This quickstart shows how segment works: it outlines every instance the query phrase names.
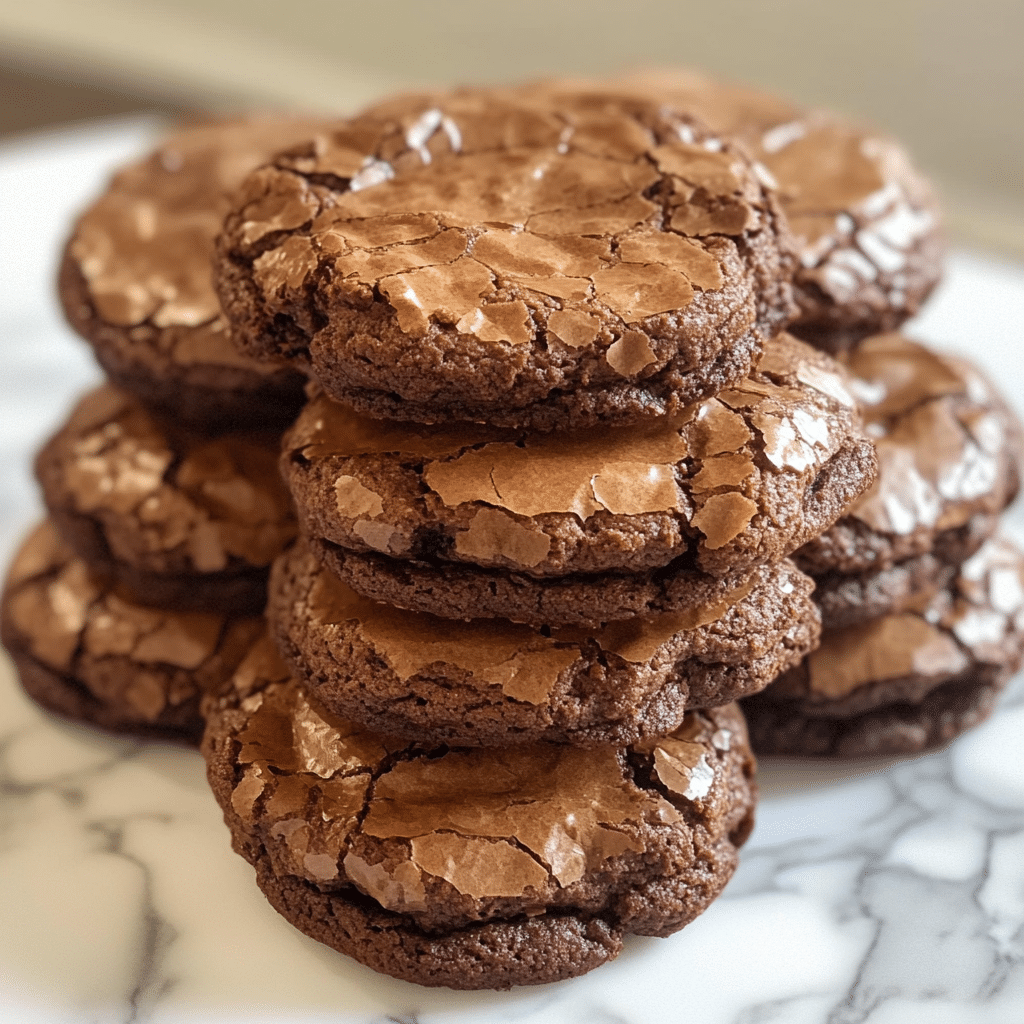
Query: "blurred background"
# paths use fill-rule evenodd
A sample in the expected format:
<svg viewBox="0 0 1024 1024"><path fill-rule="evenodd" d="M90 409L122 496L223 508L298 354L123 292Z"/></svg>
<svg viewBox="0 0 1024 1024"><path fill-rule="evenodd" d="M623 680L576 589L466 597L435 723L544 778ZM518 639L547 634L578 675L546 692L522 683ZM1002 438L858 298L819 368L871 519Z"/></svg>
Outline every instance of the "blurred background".
<svg viewBox="0 0 1024 1024"><path fill-rule="evenodd" d="M0 134L10 136L90 117L149 110L180 116L266 105L351 110L386 91L430 84L508 81L549 74L601 74L644 65L687 65L768 88L880 124L904 140L920 165L936 179L945 196L952 235L975 246L1024 257L1024 2L1013 0L863 0L842 3L831 0L505 0L490 4L465 0L286 0L0 0Z"/></svg>

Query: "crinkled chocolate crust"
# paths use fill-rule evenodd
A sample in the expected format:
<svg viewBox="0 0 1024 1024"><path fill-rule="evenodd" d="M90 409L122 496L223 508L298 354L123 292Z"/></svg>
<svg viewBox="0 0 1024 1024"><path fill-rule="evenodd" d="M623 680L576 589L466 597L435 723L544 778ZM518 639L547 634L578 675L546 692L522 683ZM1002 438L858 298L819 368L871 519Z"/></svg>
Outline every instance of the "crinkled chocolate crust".
<svg viewBox="0 0 1024 1024"><path fill-rule="evenodd" d="M285 357L310 366L328 393L376 415L428 423L457 419L544 430L596 424L626 423L670 412L723 388L746 373L765 341L783 328L793 311L789 281L793 268L788 231L774 196L744 170L749 209L757 209L757 226L728 234L702 230L698 241L720 264L723 280L716 288L698 289L689 304L666 312L623 316L592 300L560 300L527 288L515 277L492 271L494 290L480 308L486 313L489 303L525 309L524 337L483 341L469 327L462 331L430 314L420 336L404 331L378 280L355 291L334 274L335 258L321 247L314 223L354 191L348 185L362 173L351 161L351 136L357 135L368 148L364 168L397 167L398 178L418 153L436 150L430 162L450 155L463 129L442 127L468 105L475 104L474 118L493 105L492 120L511 117L513 135L524 109L537 125L541 117L590 116L601 108L650 132L656 144L679 139L679 125L703 140L704 131L655 102L574 92L542 98L503 90L467 90L444 95L409 97L383 104L339 126L309 147L298 147L251 175L238 194L220 239L215 276L221 303L244 350L258 358ZM582 344L557 342L551 315L562 310L597 313L597 336ZM615 370L605 357L609 344L642 330L650 360ZM642 190L652 230L668 234L670 188L663 182ZM402 125L418 117L429 130L421 148L403 142L421 129ZM610 237L607 232L587 230L586 237ZM492 147L498 155L509 149L506 143ZM460 175L458 160L452 160L452 175ZM264 224L255 208L267 211Z"/></svg>
<svg viewBox="0 0 1024 1024"><path fill-rule="evenodd" d="M84 568L58 538L48 523L31 534L16 557L0 598L0 639L14 660L26 692L44 707L66 717L117 732L197 742L203 725L199 704L205 690L219 687L231 676L262 626L261 619L240 617L225 618L205 655L193 667L171 663L170 658L133 659L130 654L114 649L99 651L90 649L85 637L93 605L112 596L118 604L106 607L107 628L131 633L123 621L117 622L117 606L138 607L117 597L105 582L88 574L88 594L77 608L74 589L64 589L61 617L76 619L77 634L63 657L47 644L41 651L32 632L36 624L45 629L59 616L53 607L54 597L45 590L52 585L61 586L64 570L73 565ZM42 543L52 553L48 565L39 562L27 577L19 572L20 561L33 546ZM35 616L28 616L16 606L30 589L46 594L35 607ZM144 609L158 615L163 609ZM183 636L180 641L187 646L190 640Z"/></svg>
<svg viewBox="0 0 1024 1024"><path fill-rule="evenodd" d="M918 753L945 744L984 721L993 711L1001 691L1012 673L986 665L932 690L919 703L901 702L894 686L894 701L861 714L830 718L819 715L807 716L800 702L767 700L760 694L743 702L753 748L758 755L850 758Z"/></svg>
<svg viewBox="0 0 1024 1024"><path fill-rule="evenodd" d="M113 382L156 411L207 432L217 433L240 429L284 429L293 421L304 401L305 375L286 366L269 374L241 367L195 362L185 364L174 361L169 354L183 336L200 336L205 327L158 327L149 323L129 328L108 323L98 314L76 261L65 251L59 272L58 291L70 327L89 342L100 365ZM139 346L145 346L145 359L139 355Z"/></svg>
<svg viewBox="0 0 1024 1024"><path fill-rule="evenodd" d="M619 755L626 778L669 799L682 816L675 824L640 826L649 851L640 858L626 856L574 884L559 903L523 913L517 900L491 900L490 920L460 922L457 909L440 912L448 886L438 878L429 884L433 898L439 900L437 922L428 926L406 914L386 910L343 878L322 887L281 870L258 831L233 810L232 795L241 778L235 732L242 720L228 702L210 709L203 745L211 787L224 812L234 849L256 867L257 883L275 909L301 931L381 973L423 985L467 989L504 989L516 985L542 984L580 975L618 955L623 934L669 935L694 919L719 895L735 868L738 849L752 832L756 790L753 759L746 744L741 715L732 706L705 713L717 727L734 731L729 751L718 753L721 780L700 807L671 793L658 783L644 754ZM469 903L469 913L480 913L474 900Z"/></svg>
<svg viewBox="0 0 1024 1024"><path fill-rule="evenodd" d="M295 527L290 498L276 471L277 434L261 432L234 433L211 438L154 417L126 393L106 385L84 396L62 428L46 442L35 459L35 471L54 527L93 572L153 606L177 610L262 614L270 560L293 538Z"/></svg>
<svg viewBox="0 0 1024 1024"><path fill-rule="evenodd" d="M107 731L147 738L181 741L198 747L203 732L204 720L200 712L200 695L198 690L187 700L166 710L156 721L143 721L130 707L101 701L72 676L61 674L43 665L18 646L21 640L5 613L0 620L0 639L15 664L23 689L35 702L48 711L75 722L96 726ZM130 666L111 666L111 671L131 671Z"/></svg>
<svg viewBox="0 0 1024 1024"><path fill-rule="evenodd" d="M578 745L633 742L642 737L665 735L678 725L688 708L719 706L760 690L818 644L819 618L810 596L812 583L785 562L755 570L752 590L711 623L675 634L648 660L636 664L601 648L595 640L580 637L566 643L579 653L537 703L510 697L501 685L484 682L462 667L441 662L423 667L404 681L392 670L376 648L362 637L357 620L324 627L310 607L319 575L327 572L301 542L276 562L271 574L267 614L271 631L285 660L328 709L376 731L464 745L497 745L541 740ZM438 635L454 627L438 619Z"/></svg>
<svg viewBox="0 0 1024 1024"><path fill-rule="evenodd" d="M796 553L795 561L812 576L876 574L928 553L949 566L968 559L995 530L999 515L1018 492L1022 445L1021 422L990 381L968 360L938 352L898 334L872 336L839 360L850 373L850 387L858 397L867 432L876 439L880 471L874 484L839 521Z"/></svg>
<svg viewBox="0 0 1024 1024"><path fill-rule="evenodd" d="M691 112L716 129L738 136L777 179L782 204L797 242L800 259L794 278L794 291L800 312L790 332L822 349L836 354L872 334L895 329L919 310L941 277L944 250L938 201L928 181L912 165L905 151L893 140L826 111L803 108L780 97L684 70L631 73L611 84L671 102Z"/></svg>

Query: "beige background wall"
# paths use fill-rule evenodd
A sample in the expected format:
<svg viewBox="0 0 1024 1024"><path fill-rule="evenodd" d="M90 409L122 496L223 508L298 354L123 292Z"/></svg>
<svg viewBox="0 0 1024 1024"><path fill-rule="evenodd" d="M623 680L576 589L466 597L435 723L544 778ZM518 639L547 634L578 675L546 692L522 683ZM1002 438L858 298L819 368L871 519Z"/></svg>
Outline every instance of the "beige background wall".
<svg viewBox="0 0 1024 1024"><path fill-rule="evenodd" d="M594 74L642 64L686 64L762 85L878 122L902 137L945 190L954 229L976 242L1024 253L1024 8L1022 0L850 0L676 0L398 0L354 3L335 0L0 0L0 53L9 63L164 97L172 104L226 107L255 102L352 108L385 90L422 84L508 80L553 73Z"/></svg>

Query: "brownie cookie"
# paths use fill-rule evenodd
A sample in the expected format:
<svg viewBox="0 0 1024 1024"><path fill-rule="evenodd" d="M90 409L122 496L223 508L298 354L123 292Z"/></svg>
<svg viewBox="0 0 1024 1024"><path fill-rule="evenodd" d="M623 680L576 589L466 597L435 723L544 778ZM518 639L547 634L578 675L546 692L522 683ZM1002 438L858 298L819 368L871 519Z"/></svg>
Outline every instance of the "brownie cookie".
<svg viewBox="0 0 1024 1024"><path fill-rule="evenodd" d="M416 427L372 421L321 395L315 396L285 437L282 466L306 533L330 566L356 590L375 599L452 618L501 617L538 624L592 624L701 603L730 588L754 566L778 560L831 525L874 478L875 456L838 369L830 358L783 334L769 343L755 370L733 387L683 412L629 428L591 428L566 434L540 435L474 425Z"/></svg>
<svg viewBox="0 0 1024 1024"><path fill-rule="evenodd" d="M274 563L267 612L271 630L290 666L327 708L377 731L465 745L503 745L544 740L577 744L624 743L669 732L679 725L687 708L720 705L759 690L815 646L820 628L811 596L812 583L787 561L756 569L741 588L722 600L683 612L615 623L594 632L578 628L536 629L499 620L445 621L423 613L404 612L362 598L322 567L301 542Z"/></svg>
<svg viewBox="0 0 1024 1024"><path fill-rule="evenodd" d="M627 422L670 413L739 379L792 314L790 239L773 198L742 151L661 103L585 92L478 90L401 97L379 105L255 171L239 191L219 242L216 278L221 301L246 352L259 357L287 357L310 367L327 393L373 415L426 423L462 420L542 430Z"/></svg>
<svg viewBox="0 0 1024 1024"><path fill-rule="evenodd" d="M258 883L274 907L300 930L380 972L420 984L473 990L545 983L582 974L618 955L623 934L668 935L692 920L720 893L736 865L736 851L751 831L755 801L754 766L737 706L690 712L673 734L624 749L532 745L490 750L453 749L369 732L330 713L289 676L269 644L261 644L238 671L234 688L207 704L208 725L203 744L211 784L238 852L255 865Z"/></svg>
<svg viewBox="0 0 1024 1024"><path fill-rule="evenodd" d="M701 118L715 130L738 136L772 175L798 247L800 265L793 282L800 313L788 330L825 350L839 351L872 334L895 329L919 310L941 276L943 249L937 200L928 182L913 168L905 151L893 140L827 112L803 108L773 96L686 72L656 72L627 77L624 81L643 95L655 95Z"/></svg>
<svg viewBox="0 0 1024 1024"><path fill-rule="evenodd" d="M128 588L149 605L185 610L259 614L265 605L268 565L292 539L296 530L290 500L278 471L278 434L232 433L209 438L183 431L154 418L138 401L108 383L81 399L66 425L46 444L37 457L36 470L54 524L92 571Z"/></svg>
<svg viewBox="0 0 1024 1024"><path fill-rule="evenodd" d="M824 632L820 647L763 692L744 703L755 748L759 752L830 756L911 753L946 742L985 718L1006 681L1019 669L1024 651L1024 556L1010 544L998 538L989 541L961 567L952 584L915 608L869 622Z"/></svg>
<svg viewBox="0 0 1024 1024"><path fill-rule="evenodd" d="M145 159L116 173L104 195L80 217L67 244L60 273L59 289L65 312L73 328L91 343L104 370L115 382L152 406L168 409L174 416L206 429L249 426L281 427L291 420L302 402L302 376L292 369L242 356L234 344L210 281L214 241L226 211L227 193L275 151L309 136L319 123L312 119L276 118L205 126L175 133Z"/></svg>
<svg viewBox="0 0 1024 1024"><path fill-rule="evenodd" d="M938 354L897 334L873 336L842 358L879 456L879 474L874 484L835 525L800 549L794 559L819 581L819 598L830 625L850 624L896 609L922 592L940 588L950 577L950 569L971 555L995 530L999 514L1017 493L1022 449L1020 424L989 382L967 360Z"/></svg>
<svg viewBox="0 0 1024 1024"><path fill-rule="evenodd" d="M28 537L9 570L0 607L0 638L15 663L26 691L42 706L71 719L142 736L160 736L198 742L203 726L199 708L201 695L229 679L263 628L262 619L199 613L178 613L135 604L91 575L85 563L73 555L47 521Z"/></svg>

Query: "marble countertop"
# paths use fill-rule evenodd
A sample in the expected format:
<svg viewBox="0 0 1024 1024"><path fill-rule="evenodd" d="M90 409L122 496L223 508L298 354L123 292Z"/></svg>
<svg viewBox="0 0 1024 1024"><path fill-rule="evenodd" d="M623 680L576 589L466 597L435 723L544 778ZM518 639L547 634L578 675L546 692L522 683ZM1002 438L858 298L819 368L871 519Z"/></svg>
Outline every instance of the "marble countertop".
<svg viewBox="0 0 1024 1024"><path fill-rule="evenodd" d="M142 1022L437 1024L638 1024L652 1020L709 1024L1020 1024L1024 1016L1024 682L1014 681L994 719L944 750L916 759L843 765L775 760L762 764L759 822L730 887L706 914L671 939L629 939L620 959L579 980L499 994L426 990L377 975L298 933L272 910L257 889L249 865L233 853L196 752L172 746L117 739L46 716L21 695L6 657L0 659L0 1019L35 1024ZM31 452L65 414L72 396L100 377L86 349L63 325L51 294L56 253L69 217L98 187L109 167L146 144L154 126L146 121L117 121L0 147L0 325L7 364L0 383L0 558L6 563L20 534L40 513L30 474ZM941 347L967 352L988 369L1024 412L1024 359L1017 349L1024 319L1024 270L977 255L954 253L948 280L911 333ZM1024 539L1024 514L1008 516L1009 532Z"/></svg>

